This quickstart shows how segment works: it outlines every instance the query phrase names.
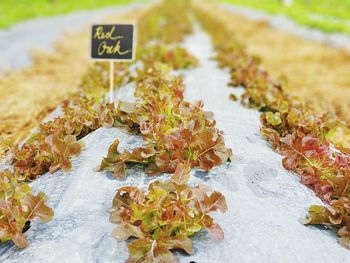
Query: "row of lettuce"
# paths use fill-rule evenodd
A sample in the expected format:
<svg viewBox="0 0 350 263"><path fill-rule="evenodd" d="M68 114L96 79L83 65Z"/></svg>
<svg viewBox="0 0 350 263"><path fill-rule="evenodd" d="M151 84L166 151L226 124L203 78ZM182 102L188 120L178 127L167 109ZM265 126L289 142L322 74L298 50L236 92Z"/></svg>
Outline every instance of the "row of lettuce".
<svg viewBox="0 0 350 263"><path fill-rule="evenodd" d="M110 221L118 225L112 233L119 240L134 238L129 244L129 262L152 262L159 261L174 262L178 259L170 250L180 249L188 253L193 254L191 236L204 228L211 232L220 240L224 237L223 231L208 213L215 211L225 212L227 208L225 196L202 185L188 186L192 166L206 171L231 159L232 151L225 146L222 132L216 128L213 113L204 111L202 102L190 103L183 99L184 85L182 77L173 71L196 67L199 62L178 44L192 31L189 2L173 0L161 3L144 12L139 18L138 54L136 61L132 65L116 63L115 80L116 88L128 83L134 84L136 101L132 103L122 101L115 105L104 102L108 85L108 69L105 63L95 63L82 79L80 91L62 105L63 115L41 125L24 144L13 148L11 160L11 168L0 172L0 241L13 240L17 246L22 248L28 245L24 233L30 226L30 222L37 217L46 223L52 219L54 211L46 205L47 198L44 193L33 194L28 182L47 172L53 173L60 169L66 171L72 168L71 158L79 155L83 148L81 138L101 127L117 127L142 137L145 144L130 151L118 152L118 138L110 147L106 157L101 161L100 170L111 172L115 178L123 177L128 165L136 163L145 165L147 174L174 173L170 180L153 182L146 191L128 185L117 190L110 211ZM314 116L305 104L286 93L281 85L270 78L267 72L262 69L258 58L248 55L242 45L235 40L234 34L220 24L213 15L201 11L200 7L195 6L194 13L203 26L212 36L217 53L215 58L221 67L229 68L231 73L231 85L245 87L241 100L244 105L261 111L262 134L275 150L284 155L283 166L301 176L301 182L313 189L320 198L326 202L328 206L311 206L305 224L322 224L336 227L342 244L349 248L350 230L350 152L336 140L335 134L338 129L346 129L338 120L326 114Z"/></svg>
<svg viewBox="0 0 350 263"><path fill-rule="evenodd" d="M181 77L174 70L196 67L198 63L196 59L178 45L186 35L192 32L191 20L188 15L189 7L187 1L163 1L144 12L139 18L138 52L136 61L132 64L115 63L115 88L131 82L134 86L136 101L132 103L121 101L117 105L105 102L107 86L109 82L106 65L102 63L95 63L82 79L79 92L61 105L62 115L42 124L24 143L13 148L10 160L10 168L0 172L0 241L12 240L18 247L25 248L28 244L24 234L30 227L30 222L36 218L48 223L54 216L53 210L46 204L47 198L43 192L35 196L27 183L48 172L52 174L61 169L66 171L72 168L71 159L83 150L82 138L100 127L117 127L142 137L145 142L144 147L138 147L131 151L118 152L118 139L111 145L107 155L101 162L100 170L112 172L115 178L125 176L125 170L129 164L138 163L144 165L148 174L173 173L172 177L164 182L157 181L150 184L147 192L132 186L126 186L117 190L110 211L110 222L118 224L112 234L119 240L134 238L129 244L129 255L128 262L176 262L177 258L170 250L181 249L189 254L193 254L191 236L203 229L210 231L219 239L223 239L224 235L222 230L209 214L214 211L226 212L227 208L225 198L221 193L214 191L203 185L192 187L187 184L190 177L191 167L198 167L207 171L217 165L230 160L232 153L225 145L221 131L216 128L213 113L204 111L202 102L191 103L184 100L183 92L185 87Z"/></svg>
<svg viewBox="0 0 350 263"><path fill-rule="evenodd" d="M274 149L284 157L282 162L285 169L292 171L299 175L302 183L314 190L318 195L328 206L310 205L308 218L302 221L306 224L318 224L337 227L341 245L350 248L350 160L349 149L343 148L336 134L340 129L344 134L349 134L348 128L333 116L328 114L313 115L305 103L287 93L281 84L270 78L269 74L260 65L259 58L249 55L241 44L237 42L233 32L223 26L214 15L206 12L197 5L196 14L198 19L211 36L217 53L215 58L221 67L229 69L231 74L231 87L244 87L244 91L241 97L241 103L247 107L258 109L261 113L261 133Z"/></svg>

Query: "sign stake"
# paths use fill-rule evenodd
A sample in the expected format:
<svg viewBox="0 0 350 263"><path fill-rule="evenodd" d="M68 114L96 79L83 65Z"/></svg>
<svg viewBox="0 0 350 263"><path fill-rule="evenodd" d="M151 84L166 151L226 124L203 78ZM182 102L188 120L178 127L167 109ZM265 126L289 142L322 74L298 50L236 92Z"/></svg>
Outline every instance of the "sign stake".
<svg viewBox="0 0 350 263"><path fill-rule="evenodd" d="M114 103L114 86L115 66L114 61L127 61L131 62L133 59L135 51L134 50L134 24L102 24L100 25L92 25L91 44L91 58L98 60L109 60L109 103Z"/></svg>
<svg viewBox="0 0 350 263"><path fill-rule="evenodd" d="M114 101L114 62L112 61L110 61L110 91L109 89L110 93L110 103L113 103Z"/></svg>

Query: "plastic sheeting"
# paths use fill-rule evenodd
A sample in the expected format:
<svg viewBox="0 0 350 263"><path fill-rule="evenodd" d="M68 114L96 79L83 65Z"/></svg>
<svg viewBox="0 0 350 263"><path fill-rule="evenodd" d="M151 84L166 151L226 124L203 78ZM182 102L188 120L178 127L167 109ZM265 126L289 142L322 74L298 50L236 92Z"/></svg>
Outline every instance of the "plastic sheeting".
<svg viewBox="0 0 350 263"><path fill-rule="evenodd" d="M232 148L234 155L232 163L226 163L206 173L193 169L190 184L203 182L226 196L229 209L226 214L214 214L216 222L221 225L225 233L225 240L219 241L206 231L202 231L193 238L194 255L190 256L178 252L181 262L198 262L202 263L225 262L285 262L301 263L314 262L348 262L350 252L337 244L336 233L314 227L303 226L298 220L305 216L309 205L322 203L311 190L301 184L297 176L284 170L281 164L281 156L273 152L259 134L260 124L258 111L243 108L240 103L229 100L229 94L232 92L238 95L243 90L228 88L229 73L216 67L216 63L210 59L214 53L208 35L197 29L195 34L187 38L184 44L188 50L200 60L200 66L194 70L184 71L186 84L185 99L191 101L202 99L206 109L214 112L218 127L224 131L226 145ZM147 177L140 166L136 166L127 170L128 176L124 179L113 179L106 173L97 172L96 168L107 151L109 145L117 138L121 141L120 149L130 149L143 144L140 137L129 135L115 128L108 129L102 128L83 139L85 148L80 157L75 159L72 171L67 173L45 174L32 184L35 191L45 191L50 198L49 203L54 209L55 217L48 225L36 220L26 234L31 246L20 251L10 242L0 248L0 262L61 262L124 262L127 258L127 242L116 241L111 234L114 225L108 222L108 213L116 188L126 185L134 185L146 189L150 181L163 180L171 176ZM116 97L125 100L132 100L133 89L129 84L118 91Z"/></svg>

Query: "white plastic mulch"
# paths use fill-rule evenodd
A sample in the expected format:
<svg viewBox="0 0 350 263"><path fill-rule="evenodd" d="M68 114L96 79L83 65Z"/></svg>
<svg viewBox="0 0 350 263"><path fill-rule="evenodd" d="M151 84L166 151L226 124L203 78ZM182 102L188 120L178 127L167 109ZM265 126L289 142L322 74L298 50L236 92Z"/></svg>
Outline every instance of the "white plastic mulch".
<svg viewBox="0 0 350 263"><path fill-rule="evenodd" d="M202 182L225 194L229 209L226 214L215 214L215 219L225 232L225 240L219 242L210 234L203 231L194 237L194 256L189 256L178 253L181 262L213 263L230 262L306 263L310 262L349 262L350 252L337 244L337 237L333 232L313 227L306 227L299 223L299 219L305 217L309 205L322 203L311 190L301 184L297 176L284 170L281 164L281 156L273 152L259 134L260 124L258 111L245 109L239 102L229 101L229 93L239 94L242 90L226 87L229 80L229 73L216 67L216 63L210 59L214 53L208 35L197 29L195 34L187 38L184 44L187 49L200 60L200 66L192 70L184 71L186 84L185 99L191 101L202 99L206 109L214 112L218 127L224 131L226 145L232 148L234 155L232 163L226 163L206 173L193 169L190 183ZM42 176L32 184L35 191L44 191L49 197L49 204L54 208L55 217L48 225L36 220L26 234L31 245L23 250L18 250L10 242L0 247L0 262L33 262L37 263L61 262L124 262L128 255L126 242L118 242L111 235L114 225L108 222L108 211L116 188L125 185L134 185L146 189L150 181L167 179L169 175L157 177L147 177L140 166L128 170L126 179L113 179L105 173L98 173L95 169L106 154L109 145L117 138L121 141L121 149L126 148L131 149L142 144L142 139L127 134L115 128L109 129L101 128L83 139L86 145L82 155L74 160L73 170L67 173L59 172ZM133 89L130 84L117 91L117 97L124 100L132 100Z"/></svg>

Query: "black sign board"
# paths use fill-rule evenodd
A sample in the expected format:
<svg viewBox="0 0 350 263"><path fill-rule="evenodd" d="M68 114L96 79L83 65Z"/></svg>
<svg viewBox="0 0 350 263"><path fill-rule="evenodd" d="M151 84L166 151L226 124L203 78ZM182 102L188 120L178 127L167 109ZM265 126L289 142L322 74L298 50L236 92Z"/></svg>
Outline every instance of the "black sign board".
<svg viewBox="0 0 350 263"><path fill-rule="evenodd" d="M108 60L132 60L134 53L134 25L130 24L114 24L116 25L108 24L108 25L105 24L101 25L96 25L92 26L91 45L91 56L93 59Z"/></svg>

